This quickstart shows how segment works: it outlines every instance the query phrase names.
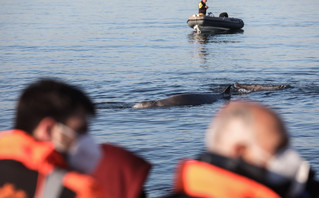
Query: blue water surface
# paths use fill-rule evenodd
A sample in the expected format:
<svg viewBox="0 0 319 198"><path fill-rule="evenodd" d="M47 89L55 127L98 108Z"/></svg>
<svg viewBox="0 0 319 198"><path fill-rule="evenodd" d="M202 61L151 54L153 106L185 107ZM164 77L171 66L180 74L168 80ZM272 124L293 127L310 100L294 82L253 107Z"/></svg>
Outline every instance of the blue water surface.
<svg viewBox="0 0 319 198"><path fill-rule="evenodd" d="M98 115L91 125L91 131L98 142L111 142L125 147L145 158L154 165L146 184L146 191L150 197L159 197L170 192L173 182L173 176L177 162L183 158L194 157L204 149L204 139L205 131L213 115L226 101L222 100L212 104L198 106L154 109L131 109L130 106L139 101L159 99L179 93L204 92L221 92L227 85L235 83L288 85L292 88L276 91L266 91L247 94L233 94L232 100L243 98L255 100L269 106L279 113L284 120L291 136L291 145L310 161L313 169L319 172L319 44L319 0L252 1L208 1L209 11L217 15L222 12L228 12L229 16L243 19L245 26L242 32L231 34L198 34L188 27L186 23L188 17L196 13L198 1L192 0L178 1L160 0L146 1L74 0L14 0L0 2L0 129L4 130L12 127L16 102L20 92L27 84L43 77L57 78L81 87L92 97L98 108Z"/></svg>

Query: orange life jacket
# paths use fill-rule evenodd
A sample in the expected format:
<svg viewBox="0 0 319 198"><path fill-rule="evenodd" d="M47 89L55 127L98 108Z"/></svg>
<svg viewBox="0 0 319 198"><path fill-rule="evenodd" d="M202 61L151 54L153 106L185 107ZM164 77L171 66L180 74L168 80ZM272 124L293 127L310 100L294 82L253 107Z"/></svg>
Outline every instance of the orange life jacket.
<svg viewBox="0 0 319 198"><path fill-rule="evenodd" d="M65 170L66 165L62 156L54 151L52 144L48 142L39 142L25 132L17 130L0 132L0 197L35 197L40 198L49 195L53 197L76 197L80 198L89 197L105 197L100 187L92 177L74 172L70 172Z"/></svg>
<svg viewBox="0 0 319 198"><path fill-rule="evenodd" d="M141 195L143 188L145 182L149 171L152 165L146 161L142 158L127 150L121 147L109 144L102 144L101 147L103 151L103 156L97 167L93 173L94 176L99 182L107 193L108 196L114 198L137 198Z"/></svg>
<svg viewBox="0 0 319 198"><path fill-rule="evenodd" d="M281 197L272 190L272 189L249 178L240 175L205 162L194 160L184 160L180 165L178 170L176 174L176 179L175 188L177 193L183 193L195 197L218 198L234 198L232 197L241 198L277 198Z"/></svg>

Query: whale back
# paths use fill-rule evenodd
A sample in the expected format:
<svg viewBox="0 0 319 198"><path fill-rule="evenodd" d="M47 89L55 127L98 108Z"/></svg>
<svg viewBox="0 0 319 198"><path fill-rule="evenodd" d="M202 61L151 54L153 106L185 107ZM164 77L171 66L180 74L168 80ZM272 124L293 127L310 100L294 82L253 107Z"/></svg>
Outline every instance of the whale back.
<svg viewBox="0 0 319 198"><path fill-rule="evenodd" d="M193 105L197 105L213 103L214 102L220 98L220 94L217 95L213 94L182 94L174 96L168 98L157 101L157 105L161 107L166 106L166 107L173 106L178 106Z"/></svg>
<svg viewBox="0 0 319 198"><path fill-rule="evenodd" d="M208 94L210 93L202 94L181 94L173 96L163 99L159 100L147 101L140 102L134 105L133 108L146 108L161 107L182 106L192 105L192 106L204 104L210 104L218 100L223 98L228 99L230 98L231 85L229 85L222 93L216 94Z"/></svg>

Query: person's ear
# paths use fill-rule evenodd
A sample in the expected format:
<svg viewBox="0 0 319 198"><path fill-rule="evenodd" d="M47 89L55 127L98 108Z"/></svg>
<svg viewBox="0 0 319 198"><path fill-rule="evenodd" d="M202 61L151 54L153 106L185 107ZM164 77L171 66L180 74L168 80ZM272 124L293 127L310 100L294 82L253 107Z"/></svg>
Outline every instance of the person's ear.
<svg viewBox="0 0 319 198"><path fill-rule="evenodd" d="M241 158L245 159L247 152L247 146L243 144L236 144L233 148L232 154L233 152L233 157L237 158Z"/></svg>
<svg viewBox="0 0 319 198"><path fill-rule="evenodd" d="M45 117L47 118L43 118L39 123L33 133L34 138L40 141L50 141L51 139L51 132L53 128L56 123L57 122L53 119L49 117Z"/></svg>

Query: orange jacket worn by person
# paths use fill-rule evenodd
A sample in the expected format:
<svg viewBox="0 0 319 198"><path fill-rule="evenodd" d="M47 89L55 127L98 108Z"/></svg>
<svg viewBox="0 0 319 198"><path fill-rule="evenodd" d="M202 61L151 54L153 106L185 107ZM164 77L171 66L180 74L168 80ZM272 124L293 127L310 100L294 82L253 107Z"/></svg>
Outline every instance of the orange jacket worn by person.
<svg viewBox="0 0 319 198"><path fill-rule="evenodd" d="M269 185L264 179L266 171L263 169L246 164L243 162L225 158L212 154L206 153L201 156L201 160L193 160L193 159L183 161L180 165L176 173L175 191L180 194L185 194L192 197L221 198L231 197L242 198L250 197L267 198L277 198L282 197L274 189L281 188L286 185L276 187ZM208 160L206 162L202 160Z"/></svg>
<svg viewBox="0 0 319 198"><path fill-rule="evenodd" d="M74 172L70 172L57 167L65 167L66 165L62 156L54 151L52 144L45 142L41 142L37 141L26 133L19 130L13 130L9 131L0 132L0 197L45 197L50 194L53 197L84 197L103 197L99 186L93 178Z"/></svg>

